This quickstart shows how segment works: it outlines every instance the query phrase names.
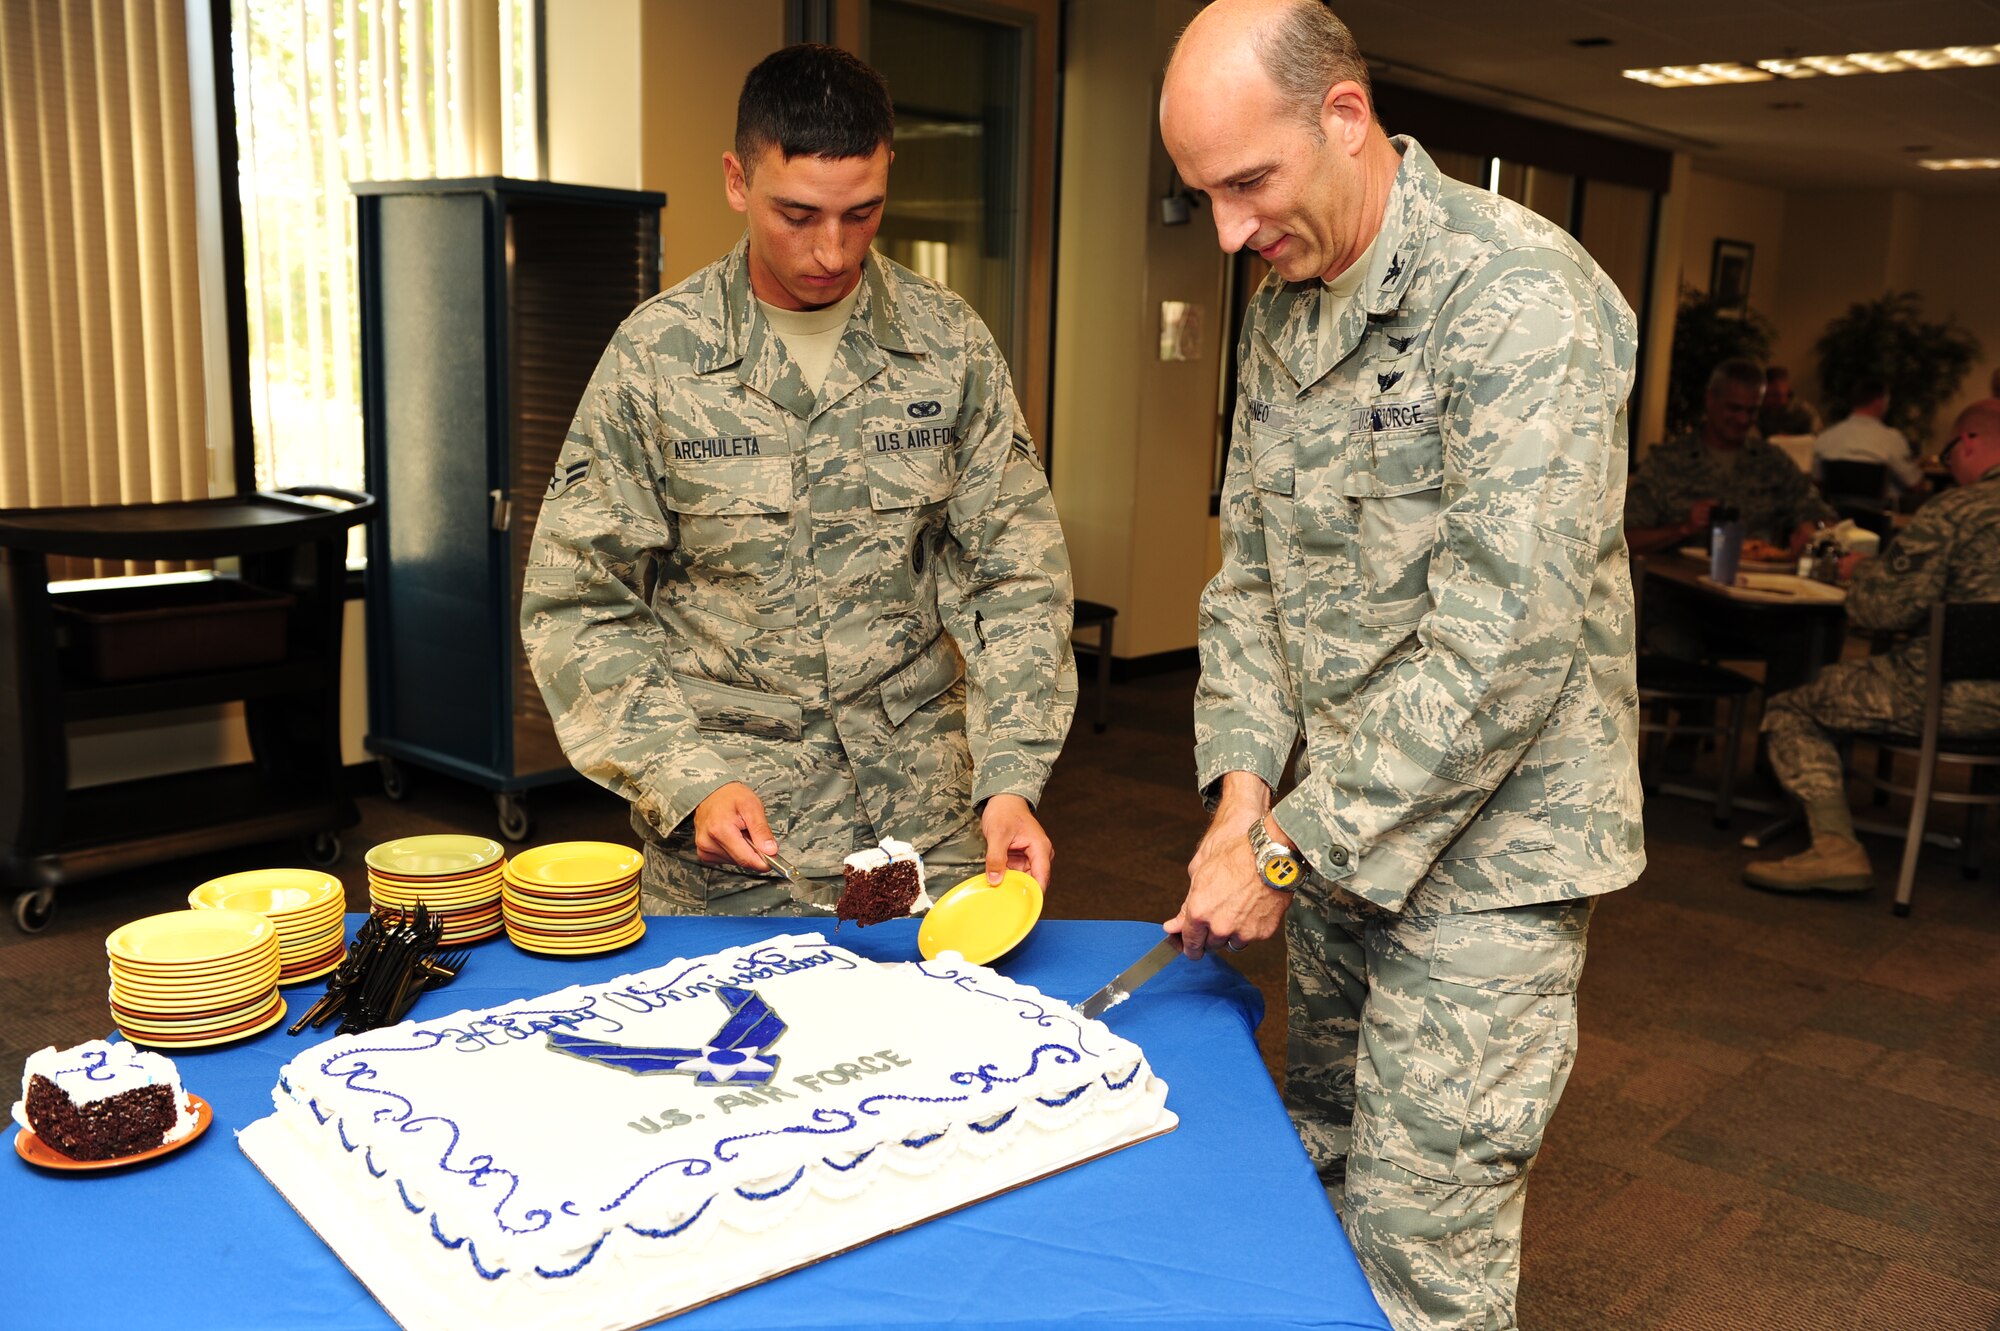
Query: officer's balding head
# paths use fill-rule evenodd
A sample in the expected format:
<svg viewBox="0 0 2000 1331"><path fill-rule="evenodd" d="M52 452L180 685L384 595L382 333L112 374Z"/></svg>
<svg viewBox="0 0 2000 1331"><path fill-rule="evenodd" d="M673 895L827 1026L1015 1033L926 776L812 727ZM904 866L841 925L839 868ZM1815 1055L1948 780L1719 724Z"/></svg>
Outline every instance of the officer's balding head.
<svg viewBox="0 0 2000 1331"><path fill-rule="evenodd" d="M1942 457L1959 486L1971 485L2000 464L2000 396L1976 402L1961 412L1955 424L1953 437L1942 452Z"/></svg>
<svg viewBox="0 0 2000 1331"><path fill-rule="evenodd" d="M756 65L747 76L739 97L734 148L738 159L750 173L767 148L775 147L785 160L801 156L831 159L868 158L893 141L895 115L886 81L876 70L851 54L834 46L803 43L781 48Z"/></svg>

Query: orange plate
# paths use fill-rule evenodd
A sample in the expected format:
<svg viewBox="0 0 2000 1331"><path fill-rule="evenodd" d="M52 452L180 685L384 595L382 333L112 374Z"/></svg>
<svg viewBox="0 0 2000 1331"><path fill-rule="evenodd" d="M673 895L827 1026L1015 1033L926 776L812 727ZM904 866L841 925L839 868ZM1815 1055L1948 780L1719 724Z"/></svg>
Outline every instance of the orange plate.
<svg viewBox="0 0 2000 1331"><path fill-rule="evenodd" d="M132 1155L102 1160L79 1161L62 1154L25 1127L18 1130L15 1142L17 1154L30 1164L59 1171L95 1171L133 1164L172 1152L200 1137L212 1122L213 1114L211 1107L202 1097L191 1092L186 1093L195 1113L195 1125L187 1136Z"/></svg>

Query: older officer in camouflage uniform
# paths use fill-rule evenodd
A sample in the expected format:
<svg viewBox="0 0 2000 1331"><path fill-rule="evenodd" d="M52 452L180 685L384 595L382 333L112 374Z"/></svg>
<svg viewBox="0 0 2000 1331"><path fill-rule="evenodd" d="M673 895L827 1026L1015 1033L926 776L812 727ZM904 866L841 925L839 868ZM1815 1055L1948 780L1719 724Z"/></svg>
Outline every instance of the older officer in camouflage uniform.
<svg viewBox="0 0 2000 1331"><path fill-rule="evenodd" d="M1565 233L1520 206L1443 177L1414 140L1386 138L1373 117L1365 66L1342 24L1312 0L1220 0L1191 23L1167 71L1161 129L1182 179L1208 193L1224 249L1254 248L1275 266L1248 311L1224 498L1223 569L1202 595L1197 767L1216 816L1190 867L1190 892L1169 929L1192 954L1285 933L1290 950L1288 1106L1383 1307L1399 1329L1513 1327L1525 1178L1574 1059L1578 984L1594 897L1630 883L1642 867L1630 581L1620 520L1635 323L1613 284ZM1272 810L1271 793L1302 735L1297 784ZM1306 864L1288 892L1290 846Z"/></svg>
<svg viewBox="0 0 2000 1331"><path fill-rule="evenodd" d="M836 48L798 45L773 54L749 74L739 106L737 150L724 156L726 191L749 222L747 240L718 262L639 307L614 336L579 407L539 521L522 600L527 655L569 757L581 772L628 798L644 848L647 907L668 913L785 914L834 899L842 857L888 836L914 843L941 878L1015 866L1047 881L1051 847L1032 811L1075 709L1075 672L1068 641L1073 602L1067 556L1044 476L1020 422L1007 368L987 330L961 298L870 251L886 190L893 116L881 76ZM814 884L802 893L763 873L780 842Z"/></svg>
<svg viewBox="0 0 2000 1331"><path fill-rule="evenodd" d="M1879 559L1850 558L1853 577L1846 602L1850 624L1872 631L1910 631L1918 636L1887 654L1828 667L1811 683L1773 697L1763 722L1774 772L1804 806L1812 837L1810 849L1782 860L1754 863L1744 870L1748 883L1772 891L1865 892L1873 883L1868 857L1854 836L1836 735L1844 730L1916 734L1922 720L1927 625L1932 606L1941 602L2000 602L2000 399L1988 399L1962 412L1943 457L1959 485L1925 504ZM1962 680L1945 686L1941 724L1947 733L1965 736L2000 733L2000 683Z"/></svg>
<svg viewBox="0 0 2000 1331"><path fill-rule="evenodd" d="M1818 523L1835 521L1836 515L1792 458L1752 432L1765 391L1765 372L1753 361L1741 358L1722 361L1709 376L1702 428L1647 451L1632 479L1624 515L1632 548L1643 555L1692 538L1703 542L1711 511L1720 502L1739 510L1747 536L1798 549Z"/></svg>

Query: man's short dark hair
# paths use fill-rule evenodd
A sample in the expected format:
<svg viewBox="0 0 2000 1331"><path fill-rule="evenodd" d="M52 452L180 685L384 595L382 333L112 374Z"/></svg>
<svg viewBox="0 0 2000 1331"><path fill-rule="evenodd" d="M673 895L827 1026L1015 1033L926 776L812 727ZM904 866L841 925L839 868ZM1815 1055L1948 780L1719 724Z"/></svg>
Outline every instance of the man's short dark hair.
<svg viewBox="0 0 2000 1331"><path fill-rule="evenodd" d="M1780 365L1771 365L1765 369L1765 377L1767 384L1772 385L1788 382L1790 378L1788 367Z"/></svg>
<svg viewBox="0 0 2000 1331"><path fill-rule="evenodd" d="M782 48L758 63L748 74L739 97L734 149L747 174L767 146L776 145L785 159L807 156L835 159L869 157L894 138L894 113L886 80L873 68L844 49L803 42Z"/></svg>
<svg viewBox="0 0 2000 1331"><path fill-rule="evenodd" d="M1718 394L1728 385L1736 385L1754 389L1761 394L1766 386L1765 372L1757 362L1746 357L1732 357L1719 363L1712 372L1706 385L1706 395L1712 397Z"/></svg>
<svg viewBox="0 0 2000 1331"><path fill-rule="evenodd" d="M1885 379L1879 376L1865 376L1855 380L1848 396L1850 404L1854 406L1867 405L1887 395L1888 387Z"/></svg>

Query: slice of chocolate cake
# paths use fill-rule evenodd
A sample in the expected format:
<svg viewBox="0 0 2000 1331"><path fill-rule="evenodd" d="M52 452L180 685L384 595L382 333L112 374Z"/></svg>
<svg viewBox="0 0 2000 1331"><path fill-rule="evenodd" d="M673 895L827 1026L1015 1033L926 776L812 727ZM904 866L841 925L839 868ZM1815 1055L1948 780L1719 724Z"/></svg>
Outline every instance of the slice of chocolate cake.
<svg viewBox="0 0 2000 1331"><path fill-rule="evenodd" d="M880 846L856 852L843 861L844 890L835 907L838 922L854 920L860 928L927 910L933 904L925 889L925 873L922 859L910 844L893 839L884 839Z"/></svg>
<svg viewBox="0 0 2000 1331"><path fill-rule="evenodd" d="M50 1047L30 1056L23 1069L22 1098L13 1108L13 1117L53 1150L78 1161L108 1160L132 1155L187 1136L195 1128L196 1116L172 1062L160 1054L137 1051L124 1042L91 1041L64 1051Z"/></svg>

